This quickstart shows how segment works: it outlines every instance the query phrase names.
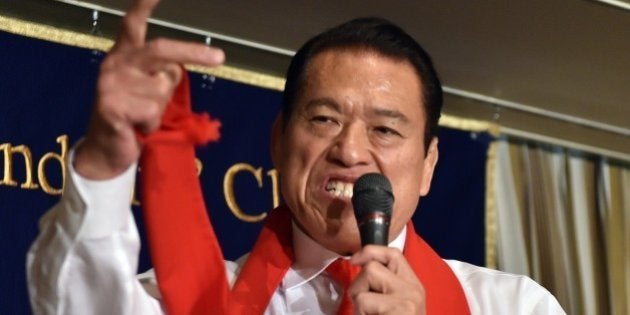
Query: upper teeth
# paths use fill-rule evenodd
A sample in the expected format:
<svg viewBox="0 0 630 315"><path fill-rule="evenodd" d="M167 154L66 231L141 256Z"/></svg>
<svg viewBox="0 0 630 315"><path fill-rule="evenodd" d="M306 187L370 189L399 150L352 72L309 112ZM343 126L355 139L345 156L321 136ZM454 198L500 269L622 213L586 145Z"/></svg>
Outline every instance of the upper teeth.
<svg viewBox="0 0 630 315"><path fill-rule="evenodd" d="M331 181L326 185L326 190L330 192L337 197L341 197L341 196L349 198L351 198L353 194L353 184L351 183L346 183L338 181Z"/></svg>

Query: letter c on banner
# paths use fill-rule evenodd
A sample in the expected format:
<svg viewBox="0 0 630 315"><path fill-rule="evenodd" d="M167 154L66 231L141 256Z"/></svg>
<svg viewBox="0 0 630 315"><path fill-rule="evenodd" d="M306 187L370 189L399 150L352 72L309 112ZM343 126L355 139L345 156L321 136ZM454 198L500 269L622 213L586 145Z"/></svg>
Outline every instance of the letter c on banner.
<svg viewBox="0 0 630 315"><path fill-rule="evenodd" d="M234 188L234 177L238 172L245 171L253 174L256 179L259 188L262 188L262 166L256 169L251 165L244 163L237 163L229 168L225 174L223 184L225 200L229 208L237 218L243 221L252 223L261 221L266 217L267 213L262 213L258 215L248 215L239 207L235 199Z"/></svg>

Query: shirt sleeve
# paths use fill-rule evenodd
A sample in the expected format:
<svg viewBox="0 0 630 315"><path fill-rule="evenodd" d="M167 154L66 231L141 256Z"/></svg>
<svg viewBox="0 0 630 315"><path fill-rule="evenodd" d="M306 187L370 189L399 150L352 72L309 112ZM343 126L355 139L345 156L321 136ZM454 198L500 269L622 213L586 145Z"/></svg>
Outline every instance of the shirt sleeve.
<svg viewBox="0 0 630 315"><path fill-rule="evenodd" d="M136 276L140 243L138 232L130 207L131 196L137 168L135 164L118 177L102 181L94 181L83 178L73 169L72 163L68 163L67 181L60 201L41 218L39 224L40 233L27 254L27 276L31 305L34 314L164 314L159 301L146 292ZM69 162L73 157L73 150L69 155Z"/></svg>
<svg viewBox="0 0 630 315"><path fill-rule="evenodd" d="M485 268L453 260L445 260L459 280L466 296L472 314L517 314L527 315L550 314L559 315L566 314L554 296L543 287L528 277Z"/></svg>

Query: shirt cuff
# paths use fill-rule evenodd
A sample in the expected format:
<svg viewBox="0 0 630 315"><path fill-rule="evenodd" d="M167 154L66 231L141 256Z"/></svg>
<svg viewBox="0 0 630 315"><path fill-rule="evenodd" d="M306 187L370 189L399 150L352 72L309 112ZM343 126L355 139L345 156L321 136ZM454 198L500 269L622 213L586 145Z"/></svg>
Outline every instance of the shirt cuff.
<svg viewBox="0 0 630 315"><path fill-rule="evenodd" d="M74 170L73 164L75 149L69 150L67 167L69 180L64 194L64 198L69 198L71 203L76 204L78 200L82 201L85 212L79 238L98 238L110 235L111 233L125 228L129 221L131 203L133 196L137 163L133 163L130 167L121 174L111 179L103 180L91 180L83 177Z"/></svg>

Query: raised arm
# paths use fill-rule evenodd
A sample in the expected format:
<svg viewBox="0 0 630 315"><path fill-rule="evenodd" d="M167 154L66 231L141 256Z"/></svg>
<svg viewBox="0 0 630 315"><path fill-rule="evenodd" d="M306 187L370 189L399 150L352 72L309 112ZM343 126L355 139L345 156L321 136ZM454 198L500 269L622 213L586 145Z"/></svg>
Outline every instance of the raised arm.
<svg viewBox="0 0 630 315"><path fill-rule="evenodd" d="M147 20L158 0L138 0L123 19L123 25L115 44L101 65L92 118L86 136L70 155L68 180L61 200L40 220L40 234L28 253L27 266L29 293L34 314L150 314L163 313L159 301L147 293L135 277L140 243L135 223L130 210L130 197L135 176L136 164L142 148L136 137L137 132L147 134L157 129L166 105L182 76L181 63L193 63L208 66L219 66L224 60L223 51L198 43L188 43L165 39L145 41Z"/></svg>

